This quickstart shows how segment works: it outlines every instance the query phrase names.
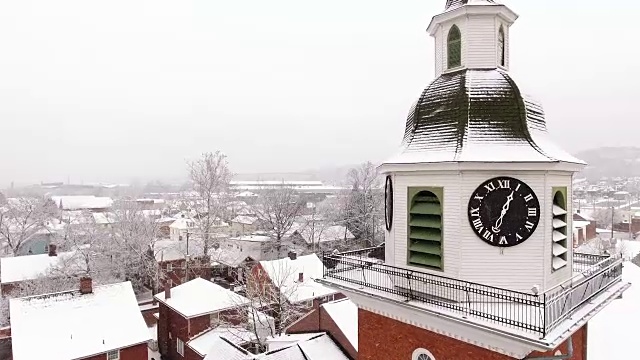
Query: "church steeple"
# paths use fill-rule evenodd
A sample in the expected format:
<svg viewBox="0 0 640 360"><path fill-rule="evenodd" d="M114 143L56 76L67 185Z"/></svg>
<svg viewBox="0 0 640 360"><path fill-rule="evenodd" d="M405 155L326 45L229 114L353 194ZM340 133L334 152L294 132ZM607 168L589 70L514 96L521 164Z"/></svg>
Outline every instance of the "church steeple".
<svg viewBox="0 0 640 360"><path fill-rule="evenodd" d="M436 76L449 72L464 69L494 69L498 68L509 70L509 28L519 16L507 7L492 0L447 0L444 11L433 17L427 31L435 40L435 70Z"/></svg>

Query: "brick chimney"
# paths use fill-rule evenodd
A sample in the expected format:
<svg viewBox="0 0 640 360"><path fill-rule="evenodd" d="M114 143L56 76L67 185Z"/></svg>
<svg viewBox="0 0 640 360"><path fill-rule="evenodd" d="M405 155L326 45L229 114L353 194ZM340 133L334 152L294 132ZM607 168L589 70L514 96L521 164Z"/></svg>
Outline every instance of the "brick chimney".
<svg viewBox="0 0 640 360"><path fill-rule="evenodd" d="M289 251L288 256L291 260L296 260L297 258L297 253L293 251Z"/></svg>
<svg viewBox="0 0 640 360"><path fill-rule="evenodd" d="M92 283L92 278L88 277L82 277L80 280L80 293L83 294L89 294L93 292Z"/></svg>
<svg viewBox="0 0 640 360"><path fill-rule="evenodd" d="M57 256L57 246L54 244L49 244L48 249L48 255L51 256Z"/></svg>
<svg viewBox="0 0 640 360"><path fill-rule="evenodd" d="M304 281L304 276L303 272L301 272L297 275L299 275L298 278L298 282L301 283Z"/></svg>
<svg viewBox="0 0 640 360"><path fill-rule="evenodd" d="M169 284L167 283L165 283L164 288L164 294L165 300L170 299L171 297L171 288Z"/></svg>

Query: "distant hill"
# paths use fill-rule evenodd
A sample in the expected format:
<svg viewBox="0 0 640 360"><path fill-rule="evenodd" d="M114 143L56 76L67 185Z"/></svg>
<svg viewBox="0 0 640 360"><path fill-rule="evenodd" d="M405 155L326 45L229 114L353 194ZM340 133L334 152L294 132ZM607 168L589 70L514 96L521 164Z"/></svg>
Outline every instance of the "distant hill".
<svg viewBox="0 0 640 360"><path fill-rule="evenodd" d="M591 180L596 180L605 177L631 177L640 176L640 148L636 147L601 147L580 152L575 154L575 156L587 162L589 166L580 174Z"/></svg>

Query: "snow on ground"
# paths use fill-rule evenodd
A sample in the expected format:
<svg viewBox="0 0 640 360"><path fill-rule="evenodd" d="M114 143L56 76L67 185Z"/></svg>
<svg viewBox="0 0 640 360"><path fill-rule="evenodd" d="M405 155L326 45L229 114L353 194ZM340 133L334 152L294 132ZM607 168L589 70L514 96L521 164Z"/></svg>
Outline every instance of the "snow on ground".
<svg viewBox="0 0 640 360"><path fill-rule="evenodd" d="M588 348L587 355L589 360L617 359L621 360L634 359L638 358L637 349L637 335L636 328L640 321L640 267L630 262L625 262L623 270L623 280L632 283L631 287L626 290L622 298L615 300L588 322Z"/></svg>

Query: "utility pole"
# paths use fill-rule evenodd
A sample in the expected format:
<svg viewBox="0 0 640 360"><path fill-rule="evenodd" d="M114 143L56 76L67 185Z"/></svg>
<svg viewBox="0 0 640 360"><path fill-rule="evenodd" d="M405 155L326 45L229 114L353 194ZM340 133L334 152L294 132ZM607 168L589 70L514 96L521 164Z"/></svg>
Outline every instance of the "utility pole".
<svg viewBox="0 0 640 360"><path fill-rule="evenodd" d="M188 276L189 268L189 236L190 234L188 230L186 232L186 246L185 265L185 279L184 281L185 283L189 281L188 279L189 275Z"/></svg>
<svg viewBox="0 0 640 360"><path fill-rule="evenodd" d="M614 235L614 211L615 207L613 205L611 208L611 217L612 215L611 224L611 240L613 243Z"/></svg>

